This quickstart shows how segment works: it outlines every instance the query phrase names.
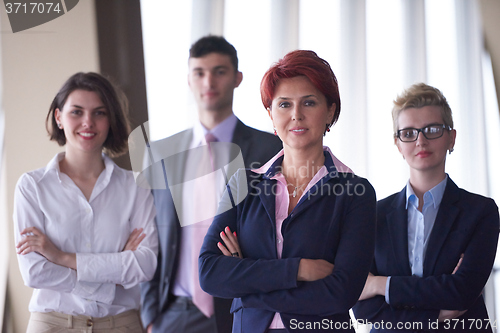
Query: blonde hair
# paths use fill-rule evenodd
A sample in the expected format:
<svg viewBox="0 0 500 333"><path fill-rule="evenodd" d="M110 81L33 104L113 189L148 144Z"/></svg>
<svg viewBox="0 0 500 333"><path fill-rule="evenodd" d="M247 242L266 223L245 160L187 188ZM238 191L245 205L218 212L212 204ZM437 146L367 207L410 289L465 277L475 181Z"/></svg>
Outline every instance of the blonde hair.
<svg viewBox="0 0 500 333"><path fill-rule="evenodd" d="M424 83L418 83L412 85L396 98L393 102L394 106L392 112L394 137L397 137L398 125L398 118L401 112L410 108L421 108L427 106L440 106L441 114L444 124L445 125L453 129L453 121L451 109L446 99L440 90Z"/></svg>

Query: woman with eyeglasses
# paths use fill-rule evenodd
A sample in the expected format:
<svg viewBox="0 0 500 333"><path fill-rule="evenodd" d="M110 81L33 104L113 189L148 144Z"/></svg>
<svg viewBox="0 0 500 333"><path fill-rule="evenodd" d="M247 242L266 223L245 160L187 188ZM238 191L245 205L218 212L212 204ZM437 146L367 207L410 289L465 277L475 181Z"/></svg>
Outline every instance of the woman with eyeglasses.
<svg viewBox="0 0 500 333"><path fill-rule="evenodd" d="M453 127L452 112L443 94L436 88L421 83L413 85L394 100L393 119L395 143L410 169L410 178L404 190L378 202L377 209L377 229L375 258L360 299L354 309L356 319L373 323L372 332L409 332L416 331L445 332L492 332L493 323L489 319L482 293L492 268L496 252L499 229L499 215L497 206L492 199L468 192L458 187L445 172L446 155L454 151L456 131Z"/></svg>

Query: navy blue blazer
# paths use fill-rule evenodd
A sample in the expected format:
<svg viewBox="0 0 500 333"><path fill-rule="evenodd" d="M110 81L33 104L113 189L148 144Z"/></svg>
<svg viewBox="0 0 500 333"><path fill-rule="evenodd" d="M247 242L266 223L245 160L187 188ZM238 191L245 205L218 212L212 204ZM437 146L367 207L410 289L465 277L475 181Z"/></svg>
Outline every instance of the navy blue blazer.
<svg viewBox="0 0 500 333"><path fill-rule="evenodd" d="M141 284L141 318L145 327L164 315L172 301L169 297L178 265L177 261L180 245L181 227L174 204L171 192L166 184L166 190L157 189L153 192L157 213L156 218L159 240L158 264L153 280ZM282 149L282 144L279 138L269 133L263 132L247 126L238 120L233 135L232 142L240 147L244 162L246 167L259 167ZM172 155L176 152L188 151L193 133L192 128L164 139L151 143L152 153L158 156ZM218 333L227 333L231 332L232 317L230 313L231 300L214 298L214 307ZM168 172L182 178L186 167L184 159L179 159L174 163L166 165ZM168 327L156 327L159 332L169 332Z"/></svg>
<svg viewBox="0 0 500 333"><path fill-rule="evenodd" d="M439 327L442 332L492 332L483 298L481 293L491 272L495 257L499 232L499 215L498 208L493 200L458 188L452 180L448 178L445 190L428 243L423 268L423 277L412 276L408 255L408 228L406 204L406 187L400 192L378 202L377 209L377 232L375 256L371 272L375 275L391 276L389 295L390 305L385 302L384 295L358 302L353 310L357 319L366 320L373 323L391 323L392 331L387 324L386 329L372 330L372 332L400 332L396 328L397 323L422 323L422 329L436 333L436 329L430 329L429 322L435 325L440 310L468 310L456 322L442 322ZM455 274L452 273L460 258L464 254L463 261Z"/></svg>
<svg viewBox="0 0 500 333"><path fill-rule="evenodd" d="M354 332L350 325L349 310L356 302L362 290L373 258L376 202L375 193L369 181L349 173L338 173L328 152L324 163L329 173L304 195L292 212L284 221L282 226L283 244L282 258L278 259L276 245L275 196L274 187L277 180L270 179L276 172L272 166L266 174L258 174L248 170L240 170L233 176L221 201L219 211L226 211L215 218L206 236L201 250L199 262L201 288L216 297L235 298L231 310L234 314L233 333L252 333L267 332L275 312L279 312L288 332L301 328L316 327L303 332L343 331ZM312 282L298 282L297 277L300 258L327 260L335 265L332 274L323 279ZM220 240L219 233L227 226L237 233L243 259L223 256L216 245ZM279 158L273 165L282 165ZM247 186L248 194L243 190Z"/></svg>

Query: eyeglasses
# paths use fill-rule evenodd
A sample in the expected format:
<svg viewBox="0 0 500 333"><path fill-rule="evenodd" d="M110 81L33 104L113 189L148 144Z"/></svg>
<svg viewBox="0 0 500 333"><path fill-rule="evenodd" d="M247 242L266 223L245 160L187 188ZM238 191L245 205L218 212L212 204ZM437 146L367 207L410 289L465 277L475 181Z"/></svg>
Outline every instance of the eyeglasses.
<svg viewBox="0 0 500 333"><path fill-rule="evenodd" d="M437 124L435 125L429 125L425 127L418 129L414 128L410 128L402 129L397 131L397 137L403 142L413 142L417 140L420 132L423 134L426 139L430 140L437 139L443 136L445 130L451 130L452 128L446 125L442 124Z"/></svg>

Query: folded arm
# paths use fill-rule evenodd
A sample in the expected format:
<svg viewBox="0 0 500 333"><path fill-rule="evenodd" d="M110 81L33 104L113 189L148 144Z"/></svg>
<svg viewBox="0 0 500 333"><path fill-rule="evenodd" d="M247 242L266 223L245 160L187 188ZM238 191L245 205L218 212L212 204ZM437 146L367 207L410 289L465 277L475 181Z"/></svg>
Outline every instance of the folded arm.
<svg viewBox="0 0 500 333"><path fill-rule="evenodd" d="M41 254L34 252L29 252L25 254L17 254L21 274L25 285L32 288L41 289L46 289L70 293L77 295L84 298L105 303L110 304L114 298L116 285L112 284L78 282L76 270L56 264L50 261ZM24 236L20 233L27 228L32 227L36 227L40 232L44 232L44 215L40 209L36 195L34 180L29 175L23 175L16 186L14 198L14 221L15 239L16 245L23 241Z"/></svg>
<svg viewBox="0 0 500 333"><path fill-rule="evenodd" d="M116 284L121 284L126 288L152 277L156 264L157 238L156 230L152 221L154 217L154 210L150 193L144 190L139 191L133 212L130 221L131 225L144 226L145 235L137 234L138 230L134 231L122 252L118 253L79 254L63 252L57 248L45 233L44 215L39 206L34 180L26 174L20 180L16 188L14 213L15 235L18 253L18 259L22 275L26 285L38 289L51 289L59 291L70 292L86 298L99 300L106 303L113 300ZM99 290L99 295L92 295ZM111 275L115 278L105 278Z"/></svg>
<svg viewBox="0 0 500 333"><path fill-rule="evenodd" d="M375 222L375 195L372 187L366 182L366 193L361 196L353 196L342 218L341 237L337 248L333 272L323 279L310 282L298 282L300 264L304 258L262 259L243 259L224 256L216 245L220 241L219 234L227 225L232 230L236 230L237 207L216 217L205 239L200 258L200 279L202 286L207 292L220 297L241 297L244 307L256 307L278 312L324 315L345 312L355 303L360 294L373 257ZM327 301L329 306L323 306Z"/></svg>
<svg viewBox="0 0 500 333"><path fill-rule="evenodd" d="M130 227L136 229L141 229L144 234L140 243L133 252L126 244L123 252L113 253L76 253L77 263L78 281L113 283L121 285L126 289L128 289L153 278L157 265L158 237L155 222L154 223L155 212L152 195L148 190L137 188L136 196L130 219ZM139 238L134 240L128 239L136 244Z"/></svg>
<svg viewBox="0 0 500 333"><path fill-rule="evenodd" d="M346 215L342 217L344 222L332 273L325 278L316 281L299 283L298 288L286 290L279 290L263 294L253 294L242 297L243 307L257 307L277 312L294 313L308 315L316 315L325 316L348 311L356 302L361 292L373 258L375 225L375 195L371 186L367 183L365 187L366 193L362 196L354 196L347 210Z"/></svg>
<svg viewBox="0 0 500 333"><path fill-rule="evenodd" d="M463 259L459 267L453 275L452 271L460 257L455 258L450 265L450 273L424 277L404 276L395 276L391 277L389 292L390 304L395 307L408 306L421 309L433 309L466 310L474 303L481 293L491 272L496 252L499 230L499 222L498 209L494 203L489 200L490 205L484 208L482 215L471 231L470 241L463 252Z"/></svg>
<svg viewBox="0 0 500 333"><path fill-rule="evenodd" d="M456 254L456 259L448 262L442 262L441 265L448 265L450 273L424 277L408 276L391 276L389 286L389 297L390 305L385 302L385 288L376 287L372 294L363 292L365 296L354 306L354 312L357 318L373 321L407 322L414 321L442 320L459 317L477 301L490 274L495 255L498 238L499 224L498 209L492 200L488 199L487 204L479 209L481 214L473 228L459 232L471 232L462 257ZM378 273L375 262L371 271L376 277ZM440 251L452 251L456 253L457 249L448 249L444 248Z"/></svg>

